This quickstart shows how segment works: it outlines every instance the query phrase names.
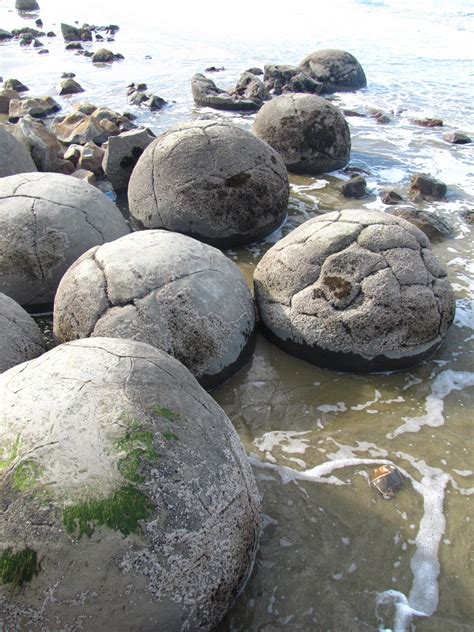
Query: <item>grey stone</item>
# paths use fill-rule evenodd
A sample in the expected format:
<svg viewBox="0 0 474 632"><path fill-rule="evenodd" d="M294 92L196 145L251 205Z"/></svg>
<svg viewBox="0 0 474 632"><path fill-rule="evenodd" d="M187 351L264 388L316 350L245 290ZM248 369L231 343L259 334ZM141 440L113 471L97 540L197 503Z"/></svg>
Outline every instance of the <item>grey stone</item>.
<svg viewBox="0 0 474 632"><path fill-rule="evenodd" d="M363 176L355 176L348 181L343 183L341 190L344 196L350 198L362 198L368 195L367 186L367 182Z"/></svg>
<svg viewBox="0 0 474 632"><path fill-rule="evenodd" d="M79 256L92 247L125 235L130 229L117 207L103 194L94 187L69 176L50 173L33 173L7 177L0 180L0 291L10 296L23 305L48 305L52 303L58 283L67 269Z"/></svg>
<svg viewBox="0 0 474 632"><path fill-rule="evenodd" d="M35 1L37 0L15 0L15 8L20 11L36 11L40 9L39 4Z"/></svg>
<svg viewBox="0 0 474 632"><path fill-rule="evenodd" d="M17 140L13 134L8 131L2 126L0 126L0 178L15 175L21 173L34 172L38 170L29 152L23 144Z"/></svg>
<svg viewBox="0 0 474 632"><path fill-rule="evenodd" d="M423 174L416 174L411 178L410 195L414 201L433 200L439 200L446 196L447 190L446 184L439 180Z"/></svg>
<svg viewBox="0 0 474 632"><path fill-rule="evenodd" d="M454 236L454 230L452 225L445 219L439 215L433 212L415 209L403 209L401 208L390 211L394 216L402 218L411 223L424 232L431 241L441 241Z"/></svg>
<svg viewBox="0 0 474 632"><path fill-rule="evenodd" d="M92 336L121 337L147 342L170 353L184 364L205 387L213 387L241 367L253 349L253 336L255 324L254 303L249 289L242 274L235 264L217 249L186 236L161 230L137 231L111 243L91 249L69 268L59 285L54 304L54 336L61 342Z"/></svg>
<svg viewBox="0 0 474 632"><path fill-rule="evenodd" d="M13 90L19 93L29 91L29 88L20 81L14 78L9 78L11 79L7 79L4 83L3 89L6 90Z"/></svg>
<svg viewBox="0 0 474 632"><path fill-rule="evenodd" d="M63 150L55 135L48 130L41 121L36 120L27 114L17 122L13 129L14 136L28 148L38 170L44 172L62 172L63 166Z"/></svg>
<svg viewBox="0 0 474 632"><path fill-rule="evenodd" d="M93 172L95 176L100 177L104 175L102 164L106 150L92 142L89 142L82 146L81 147L77 163L77 168L88 170Z"/></svg>
<svg viewBox="0 0 474 632"><path fill-rule="evenodd" d="M288 201L288 176L280 156L270 147L247 131L237 126L213 121L197 121L176 126L160 136L146 148L132 173L128 192L130 212L146 228L163 228L188 234L218 247L229 247L258 240L275 230L285 220Z"/></svg>
<svg viewBox="0 0 474 632"><path fill-rule="evenodd" d="M95 174L91 171L84 169L77 169L71 173L71 176L84 181L91 185L95 185L96 183L96 178Z"/></svg>
<svg viewBox="0 0 474 632"><path fill-rule="evenodd" d="M92 57L92 63L111 63L123 59L123 55L119 54L115 54L111 51L107 49L103 48L95 52Z"/></svg>
<svg viewBox="0 0 474 632"><path fill-rule="evenodd" d="M279 95L283 92L304 92L320 94L323 84L314 80L307 73L303 72L296 66L284 65L266 65L264 72L264 85L268 91L272 91L275 95Z"/></svg>
<svg viewBox="0 0 474 632"><path fill-rule="evenodd" d="M382 194L381 199L384 204L390 205L394 205L399 203L403 201L403 200L402 196L397 193L397 192L389 190L385 191L383 191Z"/></svg>
<svg viewBox="0 0 474 632"><path fill-rule="evenodd" d="M0 28L0 41L5 41L13 38L13 34L10 32L6 30Z"/></svg>
<svg viewBox="0 0 474 632"><path fill-rule="evenodd" d="M468 144L472 142L471 138L462 132L457 131L451 132L443 135L443 139L447 142L454 144Z"/></svg>
<svg viewBox="0 0 474 632"><path fill-rule="evenodd" d="M41 336L41 332L35 322L31 317L16 301L0 292L0 374L10 368L28 360L35 358L40 355L45 351L45 346Z"/></svg>
<svg viewBox="0 0 474 632"><path fill-rule="evenodd" d="M2 510L0 517L0 539L3 551L11 549L12 554L31 551L35 576L16 591L8 580L0 585L0 609L6 629L51 630L195 630L210 631L221 620L246 582L254 560L260 532L260 502L254 478L239 437L224 412L200 386L186 368L165 353L143 343L126 340L94 338L58 346L38 359L14 368L0 376L0 454L10 465L1 470ZM53 589L54 599L44 598Z"/></svg>
<svg viewBox="0 0 474 632"><path fill-rule="evenodd" d="M87 115L91 115L92 114L98 109L97 106L88 102L79 102L81 103L76 103L73 105L74 109Z"/></svg>
<svg viewBox="0 0 474 632"><path fill-rule="evenodd" d="M424 233L405 220L381 212L349 209L320 216L304 223L270 249L259 262L255 271L255 294L263 329L270 339L287 351L320 366L346 371L382 371L406 368L415 365L432 354L441 343L454 317L455 301L445 268L433 254L429 240Z"/></svg>
<svg viewBox="0 0 474 632"><path fill-rule="evenodd" d="M93 142L100 146L112 135L120 134L120 130L114 122L109 118L109 110L99 108L91 115L85 114L79 110L71 113L64 117L57 117L53 122L52 129L59 141L68 144L79 144L84 145L89 142Z"/></svg>
<svg viewBox="0 0 474 632"><path fill-rule="evenodd" d="M78 28L72 25L61 23L61 30L63 37L66 42L83 41L92 41L92 35L91 30L87 27Z"/></svg>
<svg viewBox="0 0 474 632"><path fill-rule="evenodd" d="M288 170L295 173L319 174L343 168L349 162L351 143L349 128L340 110L325 99L315 95L298 94L280 95L266 103L258 113L254 121L253 132L260 138L272 146L282 157Z"/></svg>
<svg viewBox="0 0 474 632"><path fill-rule="evenodd" d="M61 95L67 95L80 93L85 91L82 87L78 82L71 78L61 81L59 93Z"/></svg>
<svg viewBox="0 0 474 632"><path fill-rule="evenodd" d="M240 98L249 99L261 104L266 97L267 99L267 92L264 83L256 76L246 71L240 77L234 89L228 93L232 96L236 96Z"/></svg>
<svg viewBox="0 0 474 632"><path fill-rule="evenodd" d="M0 114L9 114L9 108L10 102L13 98L18 100L22 98L19 93L13 90L0 90Z"/></svg>
<svg viewBox="0 0 474 632"><path fill-rule="evenodd" d="M199 106L208 107L220 110L241 111L254 111L260 108L262 102L238 96L233 96L221 89L217 87L215 83L198 72L193 76L191 84L192 93L195 104Z"/></svg>
<svg viewBox="0 0 474 632"><path fill-rule="evenodd" d="M146 129L136 129L109 138L102 165L104 172L116 191L127 189L131 174L138 160L145 149L156 138Z"/></svg>
<svg viewBox="0 0 474 632"><path fill-rule="evenodd" d="M9 118L14 120L22 117L28 115L38 118L45 117L60 110L60 105L50 96L42 98L33 98L17 100L13 98L10 102L9 107Z"/></svg>
<svg viewBox="0 0 474 632"><path fill-rule="evenodd" d="M367 83L365 74L360 64L355 57L348 52L336 49L323 49L315 52L307 56L300 64L300 69L308 74L317 81L323 83L322 93L331 93L345 91L354 91L366 87Z"/></svg>

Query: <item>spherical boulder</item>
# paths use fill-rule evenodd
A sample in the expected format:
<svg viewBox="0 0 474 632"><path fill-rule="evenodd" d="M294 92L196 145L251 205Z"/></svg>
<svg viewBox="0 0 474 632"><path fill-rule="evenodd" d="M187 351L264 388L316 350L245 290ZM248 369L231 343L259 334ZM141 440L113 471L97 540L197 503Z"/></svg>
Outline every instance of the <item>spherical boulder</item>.
<svg viewBox="0 0 474 632"><path fill-rule="evenodd" d="M271 248L261 260L255 271L255 293L264 332L278 345L291 353L320 366L346 371L379 371L401 369L415 365L433 353L442 341L454 317L455 302L445 269L433 254L429 240L423 232L405 220L377 211L344 210L323 215L307 221Z"/></svg>
<svg viewBox="0 0 474 632"><path fill-rule="evenodd" d="M82 254L91 247L121 237L131 230L118 208L101 192L92 186L73 177L51 173L32 173L12 176L0 179L0 290L24 306L47 306L52 303L57 286L66 269Z"/></svg>
<svg viewBox="0 0 474 632"><path fill-rule="evenodd" d="M323 84L322 93L328 93L354 91L366 87L367 83L366 77L362 67L355 57L346 51L335 49L323 49L315 52L307 56L300 64L300 69L308 74L315 80Z"/></svg>
<svg viewBox="0 0 474 632"><path fill-rule="evenodd" d="M211 387L227 378L247 361L253 350L255 321L255 311L252 296L241 272L233 262L213 247L186 236L162 230L138 231L110 243L92 248L70 267L60 283L54 303L54 335L61 342L89 336L101 336L129 338L149 343L168 352L182 362L204 386Z"/></svg>
<svg viewBox="0 0 474 632"><path fill-rule="evenodd" d="M286 94L275 98L264 105L255 118L252 132L279 152L288 170L294 173L306 173L315 175L343 168L349 162L351 145L350 132L346 121L340 110L325 99L316 95L298 94Z"/></svg>
<svg viewBox="0 0 474 632"><path fill-rule="evenodd" d="M0 178L18 174L38 171L28 149L10 133L0 125Z"/></svg>
<svg viewBox="0 0 474 632"><path fill-rule="evenodd" d="M183 365L163 352L145 344L127 340L95 338L60 345L39 358L13 368L0 376L0 482L2 511L0 515L0 613L5 629L44 630L210 630L219 622L246 581L254 559L260 528L259 500L255 482L242 445L228 418Z"/></svg>
<svg viewBox="0 0 474 632"><path fill-rule="evenodd" d="M41 355L45 350L45 346L39 329L35 322L27 312L14 300L0 292L0 373L16 365Z"/></svg>
<svg viewBox="0 0 474 632"><path fill-rule="evenodd" d="M146 228L162 228L187 234L218 247L232 247L261 239L275 230L285 220L289 194L288 176L281 158L273 149L249 132L235 125L204 120L180 125L173 127L150 144L139 159L130 179L128 194L131 214Z"/></svg>

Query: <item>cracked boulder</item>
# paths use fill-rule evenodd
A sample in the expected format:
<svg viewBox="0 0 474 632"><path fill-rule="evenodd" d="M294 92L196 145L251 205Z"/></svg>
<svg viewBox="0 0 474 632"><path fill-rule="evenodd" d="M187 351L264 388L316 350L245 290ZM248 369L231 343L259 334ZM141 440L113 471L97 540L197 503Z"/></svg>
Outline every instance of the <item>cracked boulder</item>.
<svg viewBox="0 0 474 632"><path fill-rule="evenodd" d="M39 308L51 306L60 279L71 264L90 247L121 237L129 232L129 227L119 210L108 197L94 187L69 176L50 173L32 173L12 176L0 179L0 290L24 306Z"/></svg>
<svg viewBox="0 0 474 632"><path fill-rule="evenodd" d="M402 369L415 365L431 355L441 343L454 317L455 301L445 268L434 256L427 235L405 220L377 211L344 210L320 216L306 222L272 247L260 261L255 271L255 293L264 333L281 348L319 366L345 371L369 372Z"/></svg>
<svg viewBox="0 0 474 632"><path fill-rule="evenodd" d="M45 350L45 345L42 339L41 333L33 318L14 300L0 292L0 373L1 373L12 367L41 355Z"/></svg>
<svg viewBox="0 0 474 632"><path fill-rule="evenodd" d="M300 69L315 80L323 84L322 93L328 93L354 91L366 87L367 83L366 77L363 68L355 57L351 54L345 51L336 49L323 49L315 52L307 56L300 64Z"/></svg>
<svg viewBox="0 0 474 632"><path fill-rule="evenodd" d="M349 163L351 145L350 130L341 111L322 97L306 94L289 94L279 96L266 103L256 116L253 127L254 134L272 146L282 157L289 172L316 175L340 169Z"/></svg>
<svg viewBox="0 0 474 632"><path fill-rule="evenodd" d="M260 531L260 508L257 487L241 442L228 417L179 361L147 344L126 340L95 338L60 345L39 358L13 368L0 376L0 539L0 610L5 628L41 632L48 630L195 630L210 631L221 620L245 584L253 564Z"/></svg>
<svg viewBox="0 0 474 632"><path fill-rule="evenodd" d="M36 166L28 150L20 141L16 139L14 135L0 125L0 178L18 174L37 171Z"/></svg>
<svg viewBox="0 0 474 632"><path fill-rule="evenodd" d="M70 267L60 283L54 303L54 336L61 342L92 336L122 337L147 342L171 354L183 363L205 387L211 387L226 379L246 362L253 351L255 320L254 303L249 289L242 274L235 264L217 249L186 236L161 230L135 232L113 242L92 248Z"/></svg>
<svg viewBox="0 0 474 632"><path fill-rule="evenodd" d="M233 247L262 239L280 226L286 216L289 193L287 172L279 155L270 146L239 126L204 120L175 126L160 136L146 148L132 173L128 191L130 212L145 228L162 228L187 234L218 247Z"/></svg>

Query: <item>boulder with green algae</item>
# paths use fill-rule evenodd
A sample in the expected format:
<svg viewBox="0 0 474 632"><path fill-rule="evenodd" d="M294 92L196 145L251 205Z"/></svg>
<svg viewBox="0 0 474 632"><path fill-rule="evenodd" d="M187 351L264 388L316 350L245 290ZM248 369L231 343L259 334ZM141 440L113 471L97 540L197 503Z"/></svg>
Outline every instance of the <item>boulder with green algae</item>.
<svg viewBox="0 0 474 632"><path fill-rule="evenodd" d="M210 630L220 621L247 579L254 557L260 529L259 501L254 479L238 436L222 410L178 361L148 345L127 340L97 338L60 345L40 358L10 369L0 377L0 608L6 629L42 630Z"/></svg>

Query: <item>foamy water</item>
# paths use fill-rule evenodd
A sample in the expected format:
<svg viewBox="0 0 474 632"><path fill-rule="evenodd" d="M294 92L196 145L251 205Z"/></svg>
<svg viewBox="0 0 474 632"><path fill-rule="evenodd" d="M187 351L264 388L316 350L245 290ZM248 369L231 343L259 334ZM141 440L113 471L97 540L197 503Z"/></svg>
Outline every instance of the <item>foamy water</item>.
<svg viewBox="0 0 474 632"><path fill-rule="evenodd" d="M0 75L24 80L33 95L54 95L67 112L77 100L135 112L138 122L160 133L174 124L205 114L228 119L249 129L255 116L218 113L193 107L189 78L212 64L226 69L211 76L223 89L234 85L243 69L268 63L296 64L317 48L342 48L354 54L365 68L369 87L357 93L335 95L335 104L362 112L371 107L386 111L392 122L380 126L370 117L348 117L352 140L351 164L364 172L371 195L364 200L345 200L337 189L349 174L338 172L314 178L292 176L288 223L261 243L227 252L251 282L254 266L268 248L300 223L319 213L348 207L386 210L380 199L381 190L393 188L406 198L411 174L421 171L443 180L449 186L446 200L422 206L451 222L455 237L432 247L447 267L457 300L456 319L443 345L432 359L407 372L364 376L324 371L281 352L259 336L255 355L247 367L212 394L232 419L248 451L262 496L265 529L252 578L219 628L221 632L259 630L365 631L369 630L418 631L474 630L472 577L466 553L472 541L472 506L473 483L472 432L474 308L473 228L461 216L474 208L474 144L453 147L442 139L443 132L460 130L474 138L474 109L472 96L474 23L472 1L336 0L322 5L304 0L295 4L242 2L231 8L215 0L196 3L181 1L165 4L142 0L130 5L84 1L78 4L39 0L45 30L57 31L58 38L41 38L51 53L42 56L13 42L0 45ZM94 67L89 60L64 50L59 21L121 25L115 41L105 45L126 59L109 67ZM369 485L370 471L381 464L394 464L402 474L406 484L392 501L385 500ZM147 82L150 91L170 101L162 111L153 114L128 104L125 86L132 81ZM13 0L0 0L0 28L16 28L32 23L12 10ZM63 71L75 72L85 94L58 98L57 89ZM413 125L412 118L442 117L445 127L426 129ZM103 44L84 44L93 51Z"/></svg>

